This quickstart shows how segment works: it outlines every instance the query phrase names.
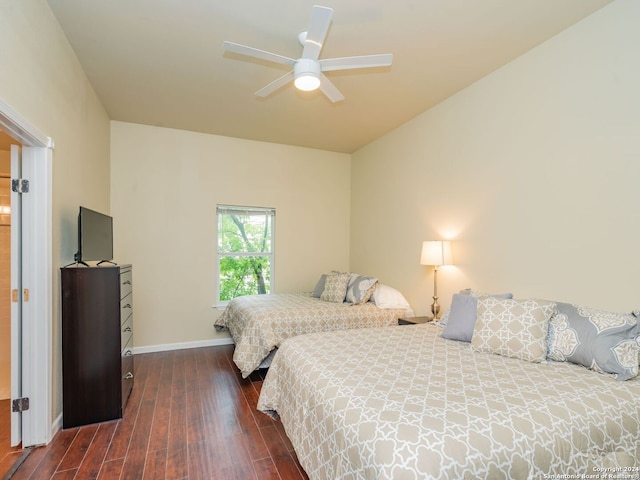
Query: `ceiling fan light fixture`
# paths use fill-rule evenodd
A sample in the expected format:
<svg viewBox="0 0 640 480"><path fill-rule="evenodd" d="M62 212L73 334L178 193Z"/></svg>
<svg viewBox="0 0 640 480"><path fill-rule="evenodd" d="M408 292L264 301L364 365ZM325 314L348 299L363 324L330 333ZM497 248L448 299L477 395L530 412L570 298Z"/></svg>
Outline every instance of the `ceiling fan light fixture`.
<svg viewBox="0 0 640 480"><path fill-rule="evenodd" d="M311 91L316 90L320 86L320 82L319 78L310 74L301 75L296 77L294 83L296 87L300 90L305 91Z"/></svg>
<svg viewBox="0 0 640 480"><path fill-rule="evenodd" d="M257 91L255 95L262 98L268 96L293 80L296 88L302 91L312 91L320 88L321 92L333 103L341 102L345 98L332 82L323 72L356 69L390 66L392 62L392 54L365 55L318 60L332 20L333 8L313 5L308 30L298 35L298 40L303 48L301 57L296 59L228 41L223 42L223 49L229 52L259 59L265 61L294 68Z"/></svg>
<svg viewBox="0 0 640 480"><path fill-rule="evenodd" d="M294 84L297 89L304 91L312 91L317 89L320 85L320 66L318 62L312 59L306 59L302 58L297 61L294 66L294 78L295 76Z"/></svg>

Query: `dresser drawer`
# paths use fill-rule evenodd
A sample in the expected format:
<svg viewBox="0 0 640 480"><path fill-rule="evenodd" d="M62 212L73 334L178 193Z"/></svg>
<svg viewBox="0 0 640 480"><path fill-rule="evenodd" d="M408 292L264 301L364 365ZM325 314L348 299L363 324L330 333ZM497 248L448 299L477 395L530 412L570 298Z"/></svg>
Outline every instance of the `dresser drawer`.
<svg viewBox="0 0 640 480"><path fill-rule="evenodd" d="M128 332L129 338L127 338L126 342L123 347L122 345L121 355L123 358L133 356L133 336L132 332Z"/></svg>
<svg viewBox="0 0 640 480"><path fill-rule="evenodd" d="M133 317L131 314L126 321L121 325L121 350L123 352L127 344L133 345L132 336L133 338Z"/></svg>
<svg viewBox="0 0 640 480"><path fill-rule="evenodd" d="M130 292L129 294L120 300L120 321L122 325L130 318L132 314L133 304L133 296Z"/></svg>
<svg viewBox="0 0 640 480"><path fill-rule="evenodd" d="M121 380L122 384L121 391L122 395L121 399L123 411L133 386L134 378L134 358L132 352L133 341L130 339L123 349L121 360Z"/></svg>
<svg viewBox="0 0 640 480"><path fill-rule="evenodd" d="M120 293L122 299L132 292L132 272L131 268L123 268L120 272Z"/></svg>

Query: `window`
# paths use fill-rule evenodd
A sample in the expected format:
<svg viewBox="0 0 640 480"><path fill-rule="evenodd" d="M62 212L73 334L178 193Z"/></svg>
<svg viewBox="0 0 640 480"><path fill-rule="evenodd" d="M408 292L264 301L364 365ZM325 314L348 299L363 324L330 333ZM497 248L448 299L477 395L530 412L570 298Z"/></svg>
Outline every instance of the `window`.
<svg viewBox="0 0 640 480"><path fill-rule="evenodd" d="M225 305L232 299L240 296L271 293L274 275L274 235L275 209L268 208L217 205L218 234L218 305Z"/></svg>

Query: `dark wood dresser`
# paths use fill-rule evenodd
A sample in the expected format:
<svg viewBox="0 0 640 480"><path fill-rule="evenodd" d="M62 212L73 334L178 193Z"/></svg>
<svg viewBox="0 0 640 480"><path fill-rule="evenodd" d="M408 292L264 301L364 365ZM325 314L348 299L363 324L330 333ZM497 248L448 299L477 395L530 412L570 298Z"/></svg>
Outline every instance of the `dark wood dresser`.
<svg viewBox="0 0 640 480"><path fill-rule="evenodd" d="M87 267L75 266L61 268L62 292L62 349L63 371L63 428L67 428L121 418L124 407L133 386L133 316L132 265Z"/></svg>

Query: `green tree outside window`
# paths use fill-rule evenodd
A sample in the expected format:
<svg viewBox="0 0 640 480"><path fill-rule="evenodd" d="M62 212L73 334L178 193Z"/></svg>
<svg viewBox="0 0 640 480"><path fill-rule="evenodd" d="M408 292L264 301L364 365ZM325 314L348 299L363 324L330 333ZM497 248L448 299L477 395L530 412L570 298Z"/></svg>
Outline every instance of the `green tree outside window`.
<svg viewBox="0 0 640 480"><path fill-rule="evenodd" d="M269 294L271 290L273 274L273 237L275 213L275 209L252 207L217 206L218 224L218 256L219 302L227 302L239 296L261 294Z"/></svg>

